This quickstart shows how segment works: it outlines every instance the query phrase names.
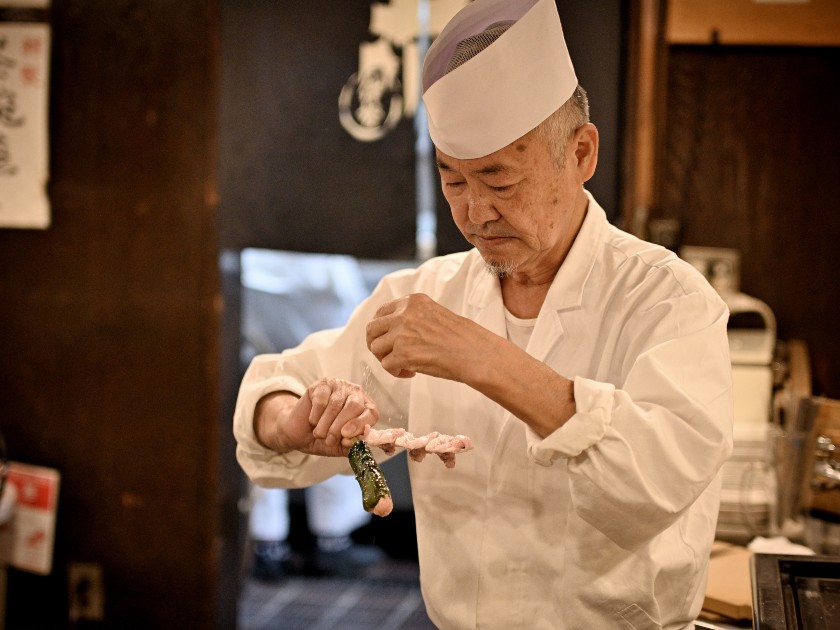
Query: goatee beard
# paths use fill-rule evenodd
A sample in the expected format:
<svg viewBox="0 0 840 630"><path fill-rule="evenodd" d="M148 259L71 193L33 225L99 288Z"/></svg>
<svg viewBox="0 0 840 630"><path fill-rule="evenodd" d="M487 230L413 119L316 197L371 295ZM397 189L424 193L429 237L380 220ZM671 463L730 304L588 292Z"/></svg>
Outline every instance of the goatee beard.
<svg viewBox="0 0 840 630"><path fill-rule="evenodd" d="M485 265L487 272L501 279L510 275L516 271L516 264L511 261L491 261L485 260Z"/></svg>

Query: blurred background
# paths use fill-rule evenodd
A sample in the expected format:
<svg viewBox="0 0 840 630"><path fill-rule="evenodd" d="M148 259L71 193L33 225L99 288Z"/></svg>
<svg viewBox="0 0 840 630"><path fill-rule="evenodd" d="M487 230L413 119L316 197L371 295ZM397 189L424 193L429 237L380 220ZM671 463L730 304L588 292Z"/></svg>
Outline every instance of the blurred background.
<svg viewBox="0 0 840 630"><path fill-rule="evenodd" d="M360 298L387 270L467 247L452 224L437 185L417 94L417 72L424 47L461 1L429 0L275 2L270 0L0 1L0 68L13 69L15 25L40 25L48 43L41 94L48 106L48 226L0 225L0 422L13 492L26 507L29 472L43 480L46 534L12 542L8 521L1 529L3 615L8 628L233 628L250 565L248 525L250 489L235 461L230 417L244 364L259 347L244 331L252 324L283 323L293 307L271 307L273 297L305 300L278 279L263 296L269 306L253 310L254 286L245 281L248 253L344 256L357 275L328 283L328 271L315 269L313 284L338 296L352 286ZM840 277L836 254L840 233L840 4L829 0L763 2L749 0L556 0L569 47L602 139L598 171L588 186L616 225L679 252L709 276L739 316L732 324L739 447L731 466L720 538L737 543L779 532L830 554L837 504L835 451L817 446L815 431L840 440L832 405L840 396ZM375 535L387 555L411 560L412 520L409 499ZM313 263L285 258L277 277L303 278ZM43 562L28 565L8 547L39 544ZM9 198L9 177L0 174L0 211ZM277 330L269 336L274 348L285 344Z"/></svg>

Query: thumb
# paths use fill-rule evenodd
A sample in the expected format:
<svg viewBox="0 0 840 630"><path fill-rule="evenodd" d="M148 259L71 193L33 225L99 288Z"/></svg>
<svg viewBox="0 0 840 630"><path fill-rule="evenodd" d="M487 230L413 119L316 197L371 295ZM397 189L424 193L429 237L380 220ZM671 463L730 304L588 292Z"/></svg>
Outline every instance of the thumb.
<svg viewBox="0 0 840 630"><path fill-rule="evenodd" d="M312 401L310 397L308 388L299 399L295 408L295 412L301 417L306 419L311 422L309 417L312 410Z"/></svg>

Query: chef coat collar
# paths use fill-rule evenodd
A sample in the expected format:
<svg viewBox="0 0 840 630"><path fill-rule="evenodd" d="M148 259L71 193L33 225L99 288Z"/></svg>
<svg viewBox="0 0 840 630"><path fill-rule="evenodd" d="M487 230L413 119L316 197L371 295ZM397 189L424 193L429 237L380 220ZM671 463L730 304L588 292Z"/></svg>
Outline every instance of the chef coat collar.
<svg viewBox="0 0 840 630"><path fill-rule="evenodd" d="M547 294L544 306L560 310L581 307L585 285L592 271L604 240L603 233L609 224L605 212L590 193L585 190L588 200L587 211L582 225Z"/></svg>

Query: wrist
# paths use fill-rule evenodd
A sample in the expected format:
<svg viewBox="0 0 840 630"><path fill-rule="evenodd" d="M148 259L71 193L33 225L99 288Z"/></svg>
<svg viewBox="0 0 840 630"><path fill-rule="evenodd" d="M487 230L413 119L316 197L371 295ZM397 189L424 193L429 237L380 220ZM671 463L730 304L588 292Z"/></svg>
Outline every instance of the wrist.
<svg viewBox="0 0 840 630"><path fill-rule="evenodd" d="M295 449L286 442L283 428L285 419L297 403L298 397L286 391L270 393L264 396L257 403L254 414L254 434L257 441L264 447L281 454L287 453Z"/></svg>

